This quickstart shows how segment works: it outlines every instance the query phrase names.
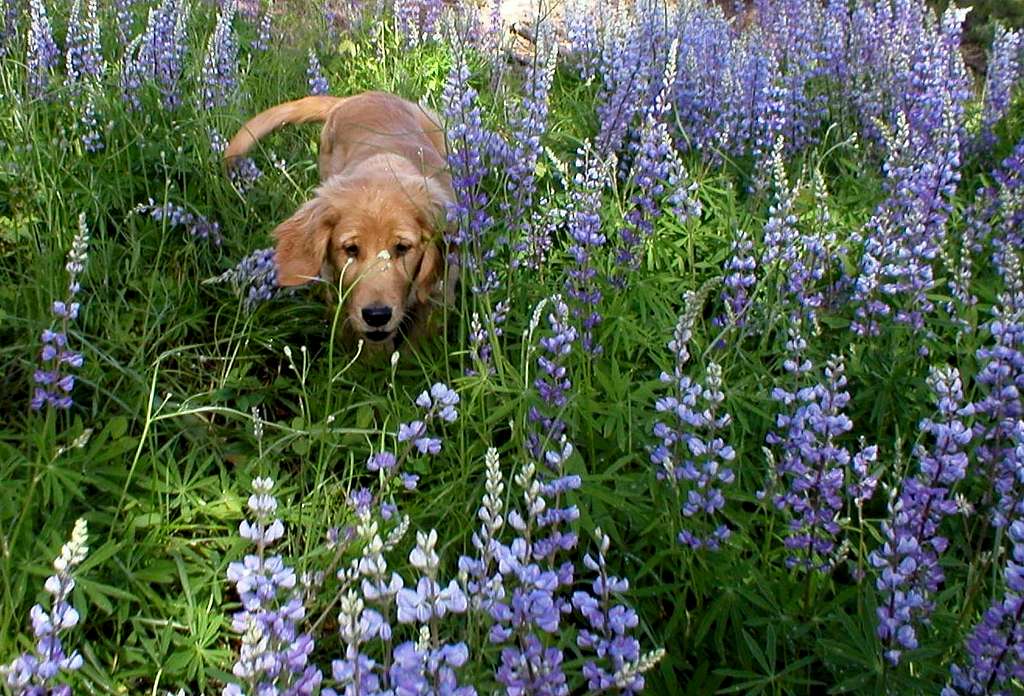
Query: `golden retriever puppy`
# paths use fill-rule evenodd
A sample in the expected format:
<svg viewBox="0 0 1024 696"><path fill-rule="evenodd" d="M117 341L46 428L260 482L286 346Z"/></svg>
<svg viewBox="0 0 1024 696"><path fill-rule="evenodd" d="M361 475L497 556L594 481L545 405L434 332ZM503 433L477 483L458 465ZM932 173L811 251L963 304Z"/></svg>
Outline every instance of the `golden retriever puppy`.
<svg viewBox="0 0 1024 696"><path fill-rule="evenodd" d="M251 119L233 137L224 153L226 164L245 154L258 139L287 123L323 122L319 152L320 184L313 197L273 231L279 285L286 287L305 283L318 276L334 284L339 278L347 294L346 324L371 342L392 346L400 328L413 331L424 321L441 282L444 259L443 238L447 208L454 196L446 165L444 132L436 115L415 104L389 93L368 92L347 97L312 96L274 106ZM445 294L452 294L450 271Z"/></svg>

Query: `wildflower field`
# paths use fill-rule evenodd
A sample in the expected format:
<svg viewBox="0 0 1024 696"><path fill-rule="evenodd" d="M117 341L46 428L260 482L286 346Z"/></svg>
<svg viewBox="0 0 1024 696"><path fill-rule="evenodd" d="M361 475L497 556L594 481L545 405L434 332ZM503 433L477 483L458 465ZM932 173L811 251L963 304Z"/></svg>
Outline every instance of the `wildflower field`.
<svg viewBox="0 0 1024 696"><path fill-rule="evenodd" d="M384 0L0 0L0 690L15 694L558 694L607 692L681 694L1010 694L1024 691L1024 118L1020 97L1024 43L1018 29L991 23L981 61L961 48L968 10L909 0L705 0L542 3L511 29L490 3ZM384 89L429 106L443 116L457 201L449 211L448 258L462 267L455 306L437 309L437 332L389 353L344 341L338 287L277 288L271 233L317 186L318 126L290 126L265 139L230 170L220 160L227 139L255 112L309 94L344 94Z"/></svg>

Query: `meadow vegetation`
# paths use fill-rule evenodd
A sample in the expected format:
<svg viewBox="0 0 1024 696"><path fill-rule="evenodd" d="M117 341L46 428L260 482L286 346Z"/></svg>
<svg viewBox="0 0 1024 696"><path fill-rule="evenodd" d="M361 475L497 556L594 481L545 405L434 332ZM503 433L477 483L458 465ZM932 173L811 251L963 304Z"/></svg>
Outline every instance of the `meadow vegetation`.
<svg viewBox="0 0 1024 696"><path fill-rule="evenodd" d="M983 72L974 72L961 55L965 11L915 0L645 0L599 7L569 0L554 19L546 2L516 36L496 20L492 7L432 0L285 2L278 0L0 0L0 682L11 694L429 694L708 693L1009 694L1024 690L1024 114L1020 106L1022 34L1000 23L1019 3L985 11ZM317 126L289 127L267 138L229 172L220 159L227 138L256 111L309 94L344 95L371 89L390 90L443 114L455 191L446 253L463 269L455 306L436 312L436 332L391 354L339 340L344 318L325 286L277 288L270 234L316 187Z"/></svg>

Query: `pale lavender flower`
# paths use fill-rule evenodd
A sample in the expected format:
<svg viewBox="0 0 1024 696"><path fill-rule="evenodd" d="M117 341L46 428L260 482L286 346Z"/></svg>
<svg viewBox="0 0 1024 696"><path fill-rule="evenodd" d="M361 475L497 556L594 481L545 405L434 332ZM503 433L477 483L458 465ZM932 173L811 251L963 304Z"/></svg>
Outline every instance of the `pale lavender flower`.
<svg viewBox="0 0 1024 696"><path fill-rule="evenodd" d="M258 305L274 298L281 290L277 284L277 272L274 247L258 250L245 257L232 268L206 282L228 282L242 295L245 309L251 313Z"/></svg>
<svg viewBox="0 0 1024 696"><path fill-rule="evenodd" d="M880 594L877 633L885 648L885 656L892 664L898 664L903 651L918 648L917 625L929 617L934 607L933 597L945 577L938 560L950 542L938 532L944 518L956 513L957 508L950 489L965 476L968 459L964 450L971 439L971 432L960 419L963 394L959 372L954 368L934 369L928 380L937 401L938 418L922 420L921 430L935 440L931 446L919 445L914 452L921 470L903 481L898 500L890 504L891 519L882 524L883 546L870 554L870 562L878 571L876 587Z"/></svg>
<svg viewBox="0 0 1024 696"><path fill-rule="evenodd" d="M310 95L323 95L328 93L329 87L327 80L323 75L320 62L314 50L310 48L308 54L308 60L307 75Z"/></svg>
<svg viewBox="0 0 1024 696"><path fill-rule="evenodd" d="M253 159L248 157L240 157L233 160L229 166L229 177L231 181L238 189L241 194L244 195L253 188L258 180L263 176L263 172L258 167Z"/></svg>
<svg viewBox="0 0 1024 696"><path fill-rule="evenodd" d="M565 283L566 294L571 300L574 316L578 319L583 349L591 354L599 354L602 349L594 340L593 331L602 319L598 309L603 296L593 258L594 253L604 245L607 239L602 231L601 208L603 190L611 177L612 164L598 158L588 145L577 150L576 171L569 194L569 203L567 207L567 225L570 241L568 251L572 259Z"/></svg>
<svg viewBox="0 0 1024 696"><path fill-rule="evenodd" d="M834 355L824 368L824 380L811 384L803 377L814 367L803 353L806 343L796 326L791 325L785 370L794 376L792 391L776 386L772 391L772 398L780 404L776 419L776 430L767 435L767 443L775 448L776 476L787 487L773 498L776 508L787 513L787 531L784 544L790 553L786 560L787 565L807 571L830 572L837 562L836 545L840 531L839 518L845 502L844 495L847 489L853 492L858 505L863 505L873 492L875 486L866 467L875 458L876 448L864 448L854 456L839 440L854 427L844 410L850 401L843 359Z"/></svg>
<svg viewBox="0 0 1024 696"><path fill-rule="evenodd" d="M642 660L639 641L629 633L639 625L639 618L634 610L625 603L616 604L614 600L629 590L629 580L608 575L606 555L610 547L610 539L598 528L593 532L598 545L596 557L588 553L584 558L584 565L597 576L591 583L589 591L573 592L572 603L576 611L587 621L588 627L580 629L576 642L580 649L597 657L600 662L588 656L582 670L583 676L587 678L588 693L612 692L630 694L640 693L646 684L643 673L653 667L658 658Z"/></svg>
<svg viewBox="0 0 1024 696"><path fill-rule="evenodd" d="M87 80L99 80L105 69L105 64L101 53L100 32L100 25L97 13L97 0L87 0L85 17L82 11L82 0L74 0L69 17L65 57L66 76L64 81L74 96L81 91L83 83Z"/></svg>
<svg viewBox="0 0 1024 696"><path fill-rule="evenodd" d="M503 325L507 317L509 306L508 300L502 300L496 304L490 318L489 325L485 327L480 320L479 313L473 312L470 323L470 357L475 367L466 368L466 374L472 376L480 374L477 368L482 368L484 374L489 375L494 374L493 360L492 355L494 342L503 335Z"/></svg>
<svg viewBox="0 0 1024 696"><path fill-rule="evenodd" d="M728 272L723 282L724 288L721 294L721 298L726 308L726 314L715 318L714 323L718 326L733 325L739 327L744 326L751 301L750 293L756 282L757 262L753 254L753 242L745 231L739 229L731 247L732 254L724 267Z"/></svg>
<svg viewBox="0 0 1024 696"><path fill-rule="evenodd" d="M40 356L40 368L35 371L33 377L36 386L30 404L32 409L39 410L46 406L63 410L69 409L73 404L71 394L76 380L71 370L81 368L84 362L82 354L70 349L68 345L68 333L70 322L78 317L80 305L76 298L80 290L79 277L84 270L88 255L89 236L84 213L80 213L77 231L68 254L65 268L68 274L68 286L64 300L52 302L51 311L57 321L41 333L43 345Z"/></svg>
<svg viewBox="0 0 1024 696"><path fill-rule="evenodd" d="M159 5L150 9L146 26L142 34L131 42L125 53L121 74L121 87L123 96L133 110L141 107L141 91L146 84L154 83L160 92L162 106L169 111L181 105L180 83L182 78L184 63L188 48L187 30L192 4L184 0L162 0Z"/></svg>
<svg viewBox="0 0 1024 696"><path fill-rule="evenodd" d="M663 384L672 385L670 395L657 399L655 406L657 412L670 415L669 423L657 422L652 432L661 442L651 450L650 461L656 468L657 477L668 482L681 499L684 527L677 540L691 548L715 551L731 536L731 529L720 517L726 501L721 487L734 483L735 475L728 465L735 459L735 451L721 435L731 422L731 415L718 413L724 398L721 367L713 362L708 364L703 382L688 375L689 347L693 327L711 287L707 286L699 292L687 292L684 301L685 310L680 317L669 345L675 359L673 374L662 373L660 379Z"/></svg>
<svg viewBox="0 0 1024 696"><path fill-rule="evenodd" d="M43 98L49 90L51 73L59 58L59 50L53 38L53 33L44 0L29 0L29 25L27 37L27 48L26 65L29 96L33 98Z"/></svg>
<svg viewBox="0 0 1024 696"><path fill-rule="evenodd" d="M189 211L182 206L169 202L159 206L150 198L147 203L138 205L134 212L147 215L157 221L165 221L169 228L184 228L191 237L201 240L207 240L216 246L220 246L223 240L220 230L219 223L211 221L204 216Z"/></svg>
<svg viewBox="0 0 1024 696"><path fill-rule="evenodd" d="M260 16L256 38L252 40L251 47L254 51L261 52L267 51L270 45L271 30L273 15L273 0L267 0L267 1Z"/></svg>
<svg viewBox="0 0 1024 696"><path fill-rule="evenodd" d="M444 116L449 147L447 157L456 201L448 211L448 218L456 227L449 237L457 250L460 265L472 274L472 291L476 294L492 292L498 285L497 273L487 265L496 253L494 248L485 244L485 238L494 223L488 211L489 197L482 186L498 137L484 128L476 91L469 84L471 75L464 55L459 53L455 57L443 89Z"/></svg>
<svg viewBox="0 0 1024 696"><path fill-rule="evenodd" d="M1024 412L1020 391L1024 388L1024 281L1021 277L1020 261L1016 253L1006 255L1003 270L1004 286L992 311L992 319L986 324L991 336L991 343L978 348L976 355L980 368L974 380L983 388L980 397L964 409L965 415L974 415L973 434L977 442L975 452L990 487L984 499L987 503L995 492L992 522L996 527L1005 527L1014 519L1024 519L1024 481L1020 480L1019 463L1014 455L1017 449L1017 435Z"/></svg>
<svg viewBox="0 0 1024 696"><path fill-rule="evenodd" d="M230 0L221 7L214 30L208 40L201 76L200 104L204 109L226 106L238 88L237 64L238 44L232 25L236 11L236 1Z"/></svg>
<svg viewBox="0 0 1024 696"><path fill-rule="evenodd" d="M103 136L99 129L98 118L95 102L95 91L90 90L85 99L79 123L81 134L81 141L86 151L92 153L101 151L104 147Z"/></svg>
<svg viewBox="0 0 1024 696"><path fill-rule="evenodd" d="M982 694L997 696L1009 696L1017 691L1014 685L1024 679L1024 521L1017 519L1006 531L1012 546L1003 574L1006 586L1002 594L994 600L967 638L966 647L970 661L965 669L955 664L951 668L951 684L941 691L942 696L972 696ZM1024 450L1017 455L1024 462Z"/></svg>
<svg viewBox="0 0 1024 696"><path fill-rule="evenodd" d="M982 147L991 147L995 141L994 127L1008 112L1013 93L1021 78L1021 58L1022 42L1020 32L1008 29L997 23L987 70L982 115L982 129L978 138Z"/></svg>
<svg viewBox="0 0 1024 696"><path fill-rule="evenodd" d="M6 57L13 51L15 42L18 37L18 24L21 12L21 0L0 0L0 44L0 58Z"/></svg>
<svg viewBox="0 0 1024 696"><path fill-rule="evenodd" d="M280 555L267 556L267 548L283 537L286 529L276 514L278 503L272 493L274 484L271 479L257 477L252 482L253 491L248 500L248 507L253 519L241 521L238 534L255 545L255 553L247 554L242 561L230 562L226 576L235 587L243 608L232 616L232 629L242 636L239 657L231 671L239 681L227 685L223 691L224 696L247 694L279 693L301 695L314 693L322 678L320 670L307 663L315 645L311 636L298 630L305 617L302 587L298 586L296 574Z"/></svg>
<svg viewBox="0 0 1024 696"><path fill-rule="evenodd" d="M0 675L14 696L71 696L71 688L65 683L58 683L61 674L78 670L83 665L83 657L76 651L66 654L61 636L79 623L79 612L68 602L75 583L73 572L84 560L88 552L87 524L83 518L75 522L70 541L62 546L60 555L52 562L55 574L47 578L44 589L52 596L49 613L38 603L30 609L33 634L36 640L34 652L22 654L8 665L0 665Z"/></svg>

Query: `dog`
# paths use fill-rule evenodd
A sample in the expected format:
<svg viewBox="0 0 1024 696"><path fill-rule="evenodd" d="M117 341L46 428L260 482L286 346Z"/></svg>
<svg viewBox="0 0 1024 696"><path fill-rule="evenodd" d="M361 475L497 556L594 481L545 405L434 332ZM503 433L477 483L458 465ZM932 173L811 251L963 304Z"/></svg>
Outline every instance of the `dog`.
<svg viewBox="0 0 1024 696"><path fill-rule="evenodd" d="M447 280L443 278L446 259L443 245L447 210L455 198L447 166L445 135L437 115L423 107L387 92L367 92L346 97L312 96L277 105L258 114L241 127L228 144L223 157L228 168L261 138L285 124L323 122L318 160L320 183L313 197L273 230L278 283L282 287L297 286L318 277L334 285L340 280L346 299L346 326L371 343L394 347L403 336L416 334L443 293L451 303L456 269L450 263Z"/></svg>

